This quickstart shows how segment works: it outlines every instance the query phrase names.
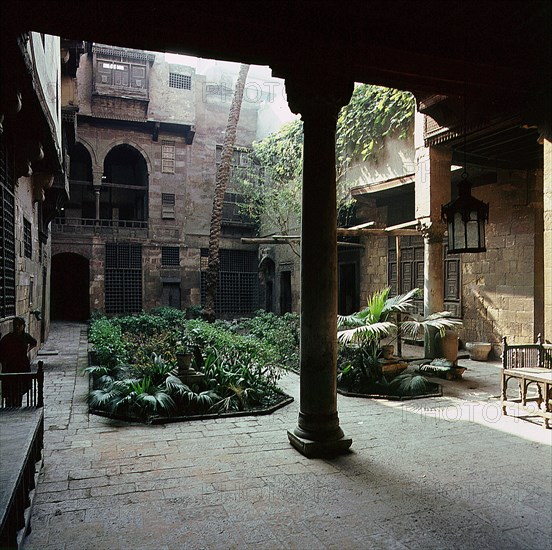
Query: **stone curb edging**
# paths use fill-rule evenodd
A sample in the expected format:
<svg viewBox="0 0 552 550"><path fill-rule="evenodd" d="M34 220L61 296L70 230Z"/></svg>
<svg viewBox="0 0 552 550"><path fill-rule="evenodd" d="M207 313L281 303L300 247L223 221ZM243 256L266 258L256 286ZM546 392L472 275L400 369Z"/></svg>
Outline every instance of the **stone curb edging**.
<svg viewBox="0 0 552 550"><path fill-rule="evenodd" d="M286 394L282 394L283 399L270 407L223 413L208 413L191 415L167 417L155 416L149 417L145 420L141 419L94 409L89 409L89 414L132 423L149 424L161 424L179 422L225 418L268 415L283 407L292 403L294 398Z"/></svg>
<svg viewBox="0 0 552 550"><path fill-rule="evenodd" d="M379 394L365 394L352 392L348 392L344 390L338 388L337 393L343 396L348 397L362 398L377 399L386 399L392 401L396 401L411 400L428 398L433 397L442 397L443 393L442 391L442 387L440 384L436 384L439 388L439 390L434 392L428 393L422 395L410 396L399 396Z"/></svg>

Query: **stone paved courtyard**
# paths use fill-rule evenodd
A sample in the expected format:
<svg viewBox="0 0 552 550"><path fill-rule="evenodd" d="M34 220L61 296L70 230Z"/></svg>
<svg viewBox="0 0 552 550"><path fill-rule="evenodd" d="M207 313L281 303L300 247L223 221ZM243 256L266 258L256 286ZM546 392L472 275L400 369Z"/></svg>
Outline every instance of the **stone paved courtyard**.
<svg viewBox="0 0 552 550"><path fill-rule="evenodd" d="M532 422L499 415L499 363L460 362L469 369L461 382L444 382L444 397L396 402L339 397L340 420L345 433L354 439L351 453L331 460L306 459L289 445L286 430L296 425L298 401L269 416L233 418L152 426L130 425L87 414L84 398L89 382L81 373L87 362L86 325L54 322L44 351L58 350L58 355L45 355L45 442L44 463L33 508L32 531L25 544L25 550L200 549L252 548L257 549L297 548L302 549L339 548L425 549L552 548L552 432ZM281 385L298 400L299 376L289 373Z"/></svg>

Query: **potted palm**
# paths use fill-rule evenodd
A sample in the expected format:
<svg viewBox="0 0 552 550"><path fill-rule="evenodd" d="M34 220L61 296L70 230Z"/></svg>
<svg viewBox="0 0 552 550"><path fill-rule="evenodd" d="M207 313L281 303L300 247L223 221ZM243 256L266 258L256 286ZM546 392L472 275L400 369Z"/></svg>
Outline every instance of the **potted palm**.
<svg viewBox="0 0 552 550"><path fill-rule="evenodd" d="M385 384L381 358L383 354L381 348L382 339L392 336L400 337L404 335L410 338L416 338L421 332L425 335L431 335L431 331L437 332L441 337L445 337L447 330L455 330L462 324L460 320L452 318L450 312L440 312L424 318L412 313L414 297L418 294L419 289L414 289L404 294L389 297L390 286L370 294L367 300L367 306L360 311L347 316L338 316L338 341L347 348L360 350L354 361L349 361L341 375L351 376L356 369L358 378L365 378L364 372L370 375L373 382ZM399 313L405 320L396 320ZM361 362L365 369L359 369Z"/></svg>

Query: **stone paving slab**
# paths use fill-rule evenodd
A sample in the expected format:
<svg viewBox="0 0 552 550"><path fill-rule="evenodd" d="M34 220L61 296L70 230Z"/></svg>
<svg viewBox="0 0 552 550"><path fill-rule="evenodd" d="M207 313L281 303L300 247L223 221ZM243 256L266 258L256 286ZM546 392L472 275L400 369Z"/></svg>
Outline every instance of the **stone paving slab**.
<svg viewBox="0 0 552 550"><path fill-rule="evenodd" d="M551 548L552 542L550 511L552 507L552 432L533 422L501 416L498 400L500 364L461 361L468 369L460 382L443 381L444 397L402 402L338 397L340 420L345 433L354 440L349 454L329 460L306 459L289 445L286 432L297 423L298 401L268 416L219 419L153 426L127 424L88 414L84 400L89 382L80 373L87 360L86 325L54 322L46 349L60 350L57 356L45 356L45 457L33 511L33 530L25 544L26 550L199 549L259 549L380 548L384 549ZM299 400L299 378L292 373L282 379L285 391Z"/></svg>

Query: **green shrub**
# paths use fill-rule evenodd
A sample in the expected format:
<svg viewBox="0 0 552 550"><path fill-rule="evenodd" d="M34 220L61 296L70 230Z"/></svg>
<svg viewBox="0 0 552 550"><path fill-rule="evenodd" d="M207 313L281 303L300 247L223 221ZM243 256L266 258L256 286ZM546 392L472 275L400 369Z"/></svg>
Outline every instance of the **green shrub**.
<svg viewBox="0 0 552 550"><path fill-rule="evenodd" d="M112 368L128 362L129 358L129 351L127 343L124 339L122 333L121 328L111 320L101 316L92 322L89 331L89 341L93 346L99 365L109 368Z"/></svg>
<svg viewBox="0 0 552 550"><path fill-rule="evenodd" d="M292 362L297 355L298 343L298 320L295 315L284 319L265 313L243 323L216 322L211 324L199 319L188 320L186 313L172 308L159 308L149 313L108 319L104 317L93 321L90 330L90 340L100 359L100 365L86 369L94 376L94 388L88 395L90 407L143 419L158 415L182 415L213 411L243 410L270 405L282 397L277 386L285 361ZM176 351L194 351L196 366L201 368L205 376L204 391L189 388L173 375L176 367Z"/></svg>

